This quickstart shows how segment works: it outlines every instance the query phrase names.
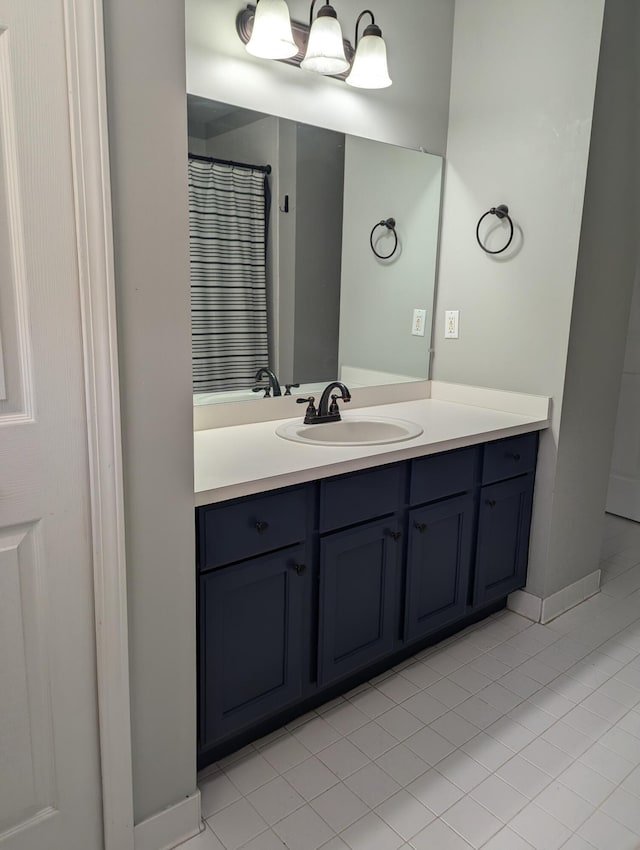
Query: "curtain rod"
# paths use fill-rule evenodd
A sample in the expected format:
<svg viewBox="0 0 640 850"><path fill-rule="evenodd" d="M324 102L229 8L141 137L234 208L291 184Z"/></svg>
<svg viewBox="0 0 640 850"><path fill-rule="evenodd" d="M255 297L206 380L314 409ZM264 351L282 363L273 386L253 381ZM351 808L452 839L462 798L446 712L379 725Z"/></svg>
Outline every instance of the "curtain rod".
<svg viewBox="0 0 640 850"><path fill-rule="evenodd" d="M262 172L268 175L271 174L272 169L270 165L262 166L255 165L237 162L229 160L225 160L218 158L205 156L189 153L187 158L196 160L210 162L218 164L231 166Z"/></svg>

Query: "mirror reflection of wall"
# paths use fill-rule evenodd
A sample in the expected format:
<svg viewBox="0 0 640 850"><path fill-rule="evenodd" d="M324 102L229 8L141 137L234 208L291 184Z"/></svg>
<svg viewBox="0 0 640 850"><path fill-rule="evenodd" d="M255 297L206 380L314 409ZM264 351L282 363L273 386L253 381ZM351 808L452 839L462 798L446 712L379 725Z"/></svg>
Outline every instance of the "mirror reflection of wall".
<svg viewBox="0 0 640 850"><path fill-rule="evenodd" d="M261 167L270 166L266 249L255 242L247 260L246 251L235 254L233 239L247 241L247 232L236 233L227 246L221 275L215 264L206 269L205 283L225 290L212 302L211 323L226 341L239 320L233 308L246 312L245 329L249 337L256 292L262 284L266 311L267 352L259 366L270 366L282 384L301 384L293 393L310 392L339 377L352 388L428 378L441 182L441 158L266 115L188 95L189 154ZM201 346L202 322L200 290L193 288L194 404L262 398L262 393L252 393L257 352L265 353L259 334L242 346L242 336L236 334L229 359L219 358L215 364L216 381L204 387L195 377L202 372ZM368 244L371 228L378 220L396 217L401 246L392 261L377 260ZM196 268L201 274L203 260L221 259L216 235L204 251L194 251L194 217L192 209L192 285ZM221 229L229 231L230 220L223 191L209 209L223 221ZM413 309L426 309L425 336L412 336ZM232 313L228 317L215 314L220 297ZM381 252L387 251L388 236L377 231ZM251 291L252 299L237 284L239 275ZM253 266L262 262L263 283Z"/></svg>

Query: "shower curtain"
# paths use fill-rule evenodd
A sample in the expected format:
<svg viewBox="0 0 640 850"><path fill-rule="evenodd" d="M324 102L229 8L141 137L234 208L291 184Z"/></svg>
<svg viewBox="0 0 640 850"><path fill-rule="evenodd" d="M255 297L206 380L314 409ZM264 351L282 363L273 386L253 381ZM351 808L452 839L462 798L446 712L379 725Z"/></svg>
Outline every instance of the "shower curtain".
<svg viewBox="0 0 640 850"><path fill-rule="evenodd" d="M266 239L269 189L265 172L201 159L189 158L189 196L193 381L194 392L247 389L253 387L256 370L268 364L266 276Z"/></svg>

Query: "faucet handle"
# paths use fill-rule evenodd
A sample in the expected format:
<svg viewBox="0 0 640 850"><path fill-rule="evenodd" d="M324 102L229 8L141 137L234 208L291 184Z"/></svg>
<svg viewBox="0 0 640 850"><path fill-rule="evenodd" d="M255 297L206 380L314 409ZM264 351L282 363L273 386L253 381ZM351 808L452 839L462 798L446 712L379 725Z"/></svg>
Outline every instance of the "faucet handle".
<svg viewBox="0 0 640 850"><path fill-rule="evenodd" d="M285 384L285 391L284 395L286 396L290 396L291 394L291 389L294 388L299 388L301 384L297 383L293 383L289 384Z"/></svg>
<svg viewBox="0 0 640 850"><path fill-rule="evenodd" d="M317 415L317 410L314 403L315 401L315 396L310 396L307 398L300 398L296 399L296 403L299 404L307 403L308 405L305 414L304 424L309 424L314 421Z"/></svg>
<svg viewBox="0 0 640 850"><path fill-rule="evenodd" d="M266 387L257 386L252 389L252 392L257 393L265 391L264 392L263 398L271 398L271 386L267 385Z"/></svg>
<svg viewBox="0 0 640 850"><path fill-rule="evenodd" d="M336 394L332 394L331 397L332 400L329 409L329 415L339 414L340 411L337 403L338 395Z"/></svg>

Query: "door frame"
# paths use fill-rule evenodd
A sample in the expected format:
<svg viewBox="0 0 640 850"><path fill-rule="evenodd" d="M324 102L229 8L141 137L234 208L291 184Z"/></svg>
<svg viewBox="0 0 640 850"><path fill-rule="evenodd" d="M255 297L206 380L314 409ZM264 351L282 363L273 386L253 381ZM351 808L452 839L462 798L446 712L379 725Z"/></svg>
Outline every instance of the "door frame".
<svg viewBox="0 0 640 850"><path fill-rule="evenodd" d="M122 455L111 198L108 136L103 12L101 0L64 0L67 68L79 286L83 350L90 493L98 709L104 841L104 850L134 850L132 758Z"/></svg>

